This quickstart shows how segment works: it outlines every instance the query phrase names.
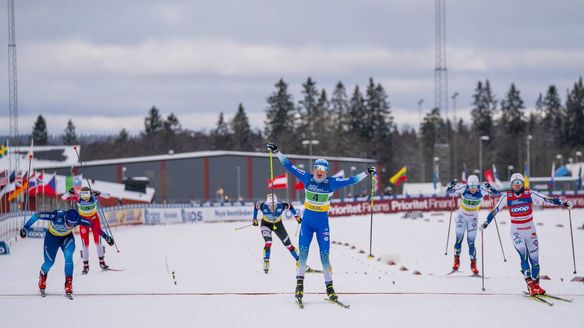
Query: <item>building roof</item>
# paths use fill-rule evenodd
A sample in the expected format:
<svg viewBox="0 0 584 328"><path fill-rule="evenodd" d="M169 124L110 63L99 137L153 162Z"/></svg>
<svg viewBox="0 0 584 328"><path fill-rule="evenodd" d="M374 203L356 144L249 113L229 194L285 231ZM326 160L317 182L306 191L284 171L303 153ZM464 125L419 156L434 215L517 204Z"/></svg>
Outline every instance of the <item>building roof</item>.
<svg viewBox="0 0 584 328"><path fill-rule="evenodd" d="M168 160L185 159L211 157L226 156L241 156L264 157L268 157L269 154L262 152L225 151L202 151L198 152L193 152L170 154L147 156L132 157L100 160L87 161L82 164L85 166L97 166L119 164L157 161ZM359 158L343 157L331 157L325 156L326 160L335 161L357 162L366 163L376 163L376 160ZM293 159L304 159L308 160L312 157L304 155L287 155L286 156ZM71 166L55 166L51 168L62 168L69 167ZM322 156L312 156L313 160Z"/></svg>

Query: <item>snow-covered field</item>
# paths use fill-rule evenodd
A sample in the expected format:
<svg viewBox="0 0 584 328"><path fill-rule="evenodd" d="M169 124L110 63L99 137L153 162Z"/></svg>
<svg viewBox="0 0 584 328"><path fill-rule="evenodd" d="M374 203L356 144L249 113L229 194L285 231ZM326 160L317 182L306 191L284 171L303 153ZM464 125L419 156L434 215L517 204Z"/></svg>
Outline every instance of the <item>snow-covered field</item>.
<svg viewBox="0 0 584 328"><path fill-rule="evenodd" d="M426 214L424 219L403 219L402 214L374 216L373 260L367 260L369 241L369 216L331 219L332 248L331 253L335 287L342 301L351 304L349 311L323 300L324 285L322 274L308 274L305 283L305 310L299 310L294 301L295 265L287 250L276 240L273 247L270 274L264 274L261 261L263 242L258 228L252 227L238 231L233 229L246 223L188 224L161 226L122 227L113 231L121 252L116 254L114 248L107 247L106 259L113 268L126 269L120 272L101 272L95 260L95 248L90 248L92 259L90 275L80 276L80 241L77 236L76 269L74 280L75 300L69 301L63 295L63 261L61 252L49 275L46 299L37 295L37 278L42 259L42 239L28 239L12 245L12 255L0 257L0 327L329 327L533 327L584 327L584 282L572 282L573 273L568 214L566 210L547 210L535 213L540 243L540 261L543 274L552 278L541 282L549 293L574 298L573 304L555 301L553 308L521 296L525 286L519 268L519 259L511 244L507 214L501 213L498 218L507 263L503 262L495 227L491 225L484 235L486 291L481 291L481 278L470 277L467 244L463 244L462 273L446 276L452 264L453 226L448 256L444 256L449 213ZM584 230L575 228L584 225L584 210L572 210L578 276L584 275ZM314 241L308 265L320 268ZM293 240L297 223L288 221L286 227ZM478 234L477 245L480 259L481 242ZM482 221L487 212L480 212Z"/></svg>

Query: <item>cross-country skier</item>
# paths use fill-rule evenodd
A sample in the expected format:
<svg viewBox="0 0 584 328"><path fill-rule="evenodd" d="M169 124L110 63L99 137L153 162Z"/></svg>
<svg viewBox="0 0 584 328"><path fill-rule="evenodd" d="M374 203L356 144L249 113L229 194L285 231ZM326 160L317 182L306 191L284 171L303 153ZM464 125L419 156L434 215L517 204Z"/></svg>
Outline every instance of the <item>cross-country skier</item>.
<svg viewBox="0 0 584 328"><path fill-rule="evenodd" d="M41 220L49 221L49 226L44 238L44 262L41 267L38 286L43 297L45 292L47 275L55 261L55 257L59 248L63 251L65 262L65 293L69 298L73 292L72 283L72 279L74 267L73 256L75 248L75 240L72 231L77 226L91 226L93 222L81 216L75 209L70 209L66 211L58 210L51 212L39 212L32 215L20 231L21 238L25 238L29 229L36 221ZM106 241L110 246L114 244L114 239L100 229L99 233Z"/></svg>
<svg viewBox="0 0 584 328"><path fill-rule="evenodd" d="M267 149L276 154L284 167L298 178L304 184L305 196L303 219L299 238L299 264L297 272L297 284L295 294L296 299L301 303L304 289L303 283L306 270L306 263L313 234L315 234L320 250L320 257L323 268L327 295L330 301L337 301L338 297L334 291L332 279L332 269L329 261L330 235L328 217L328 213L332 196L337 189L357 183L363 180L366 176L375 174L376 170L373 166L357 175L346 178L331 177L327 176L328 170L328 162L323 159L317 159L314 163L312 173L305 172L295 166L281 153L276 145L268 142Z"/></svg>
<svg viewBox="0 0 584 328"><path fill-rule="evenodd" d="M482 186L477 175L472 175L468 177L467 184L458 184L456 180L452 180L447 190L448 195L459 196L462 200L460 208L457 212L456 219L456 241L454 245L454 263L452 268L453 272L459 270L460 260L460 255L462 247L462 243L466 230L467 234L467 240L469 248L469 255L471 262L470 266L473 273L478 276L479 272L476 265L476 257L475 240L477 232L478 222L477 224L479 210L484 197L488 195L493 197L499 196L499 192L496 190L486 181Z"/></svg>
<svg viewBox="0 0 584 328"><path fill-rule="evenodd" d="M507 205L511 219L511 236L514 246L521 258L521 272L523 273L529 292L531 296L545 294L546 292L539 284L539 280L540 266L538 261L539 251L539 244L535 226L533 222L533 201L538 200L569 208L572 208L573 204L569 201L563 202L560 199L548 197L532 190L524 188L524 178L520 173L516 173L511 176L511 186L512 190L504 194L499 200L496 206L488 215L486 220L480 227L481 230L486 229L489 224L502 209Z"/></svg>
<svg viewBox="0 0 584 328"><path fill-rule="evenodd" d="M260 210L263 213L260 226L260 230L265 243L263 253L264 264L263 268L265 273L268 273L269 267L270 254L272 243L272 231L276 234L283 244L289 251L296 261L298 261L299 257L295 247L292 243L282 221L282 216L285 211L289 209L295 217L297 222L301 223L302 219L290 203L285 203L279 202L275 194L271 193L267 195L265 202L259 202L255 205L252 223L254 226L258 226L258 222L257 215Z"/></svg>
<svg viewBox="0 0 584 328"><path fill-rule="evenodd" d="M107 196L101 194L99 191L93 190L87 187L83 187L78 194L72 188L62 196L62 199L75 201L77 209L81 216L92 222L91 227L80 226L79 230L82 243L81 255L83 260L83 267L82 274L87 274L89 271L89 229L91 228L93 236L93 240L96 247L100 266L102 270L108 270L109 268L104 259L105 249L101 242L100 234L101 228L100 218L97 211L98 207L97 202L99 198L107 198Z"/></svg>

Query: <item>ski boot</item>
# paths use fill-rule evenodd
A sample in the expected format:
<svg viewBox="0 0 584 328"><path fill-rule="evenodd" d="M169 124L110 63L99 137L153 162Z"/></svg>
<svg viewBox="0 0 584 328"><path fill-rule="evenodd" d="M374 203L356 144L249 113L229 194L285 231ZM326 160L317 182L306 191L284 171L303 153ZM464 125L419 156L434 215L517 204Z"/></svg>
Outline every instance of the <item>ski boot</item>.
<svg viewBox="0 0 584 328"><path fill-rule="evenodd" d="M65 285L65 293L68 298L71 298L72 292L73 294L72 282L72 278L71 276L67 276L66 278Z"/></svg>
<svg viewBox="0 0 584 328"><path fill-rule="evenodd" d="M460 257L459 255L455 255L454 258L454 263L452 269L453 271L457 271L460 265Z"/></svg>
<svg viewBox="0 0 584 328"><path fill-rule="evenodd" d="M526 282L530 296L533 296L540 295L540 294L542 290L544 294L546 292L544 291L539 286L539 285L530 278L525 278Z"/></svg>
<svg viewBox="0 0 584 328"><path fill-rule="evenodd" d="M337 301L338 299L338 297L334 290L332 281L326 283L326 292L329 300L333 302Z"/></svg>
<svg viewBox="0 0 584 328"><path fill-rule="evenodd" d="M303 287L303 283L304 279L300 277L297 278L297 283L295 291L295 297L297 301L297 302L302 303L303 293L304 288Z"/></svg>
<svg viewBox="0 0 584 328"><path fill-rule="evenodd" d="M99 263L102 270L105 271L109 269L109 266L105 263L103 255L102 257L99 257Z"/></svg>
<svg viewBox="0 0 584 328"><path fill-rule="evenodd" d="M83 264L82 275L84 275L88 274L89 270L89 262L87 261L83 261Z"/></svg>
<svg viewBox="0 0 584 328"><path fill-rule="evenodd" d="M40 271L39 275L39 279L38 286L42 297L43 296L44 298L45 294L46 285L47 275L43 271Z"/></svg>
<svg viewBox="0 0 584 328"><path fill-rule="evenodd" d="M534 290L537 294L538 295L542 295L546 294L546 292L539 284L539 279L537 279L533 281Z"/></svg>
<svg viewBox="0 0 584 328"><path fill-rule="evenodd" d="M266 274L268 273L270 264L269 259L264 259L263 268L263 269Z"/></svg>
<svg viewBox="0 0 584 328"><path fill-rule="evenodd" d="M471 260L471 271L472 271L474 275L478 275L479 273L479 272L476 266L476 260Z"/></svg>

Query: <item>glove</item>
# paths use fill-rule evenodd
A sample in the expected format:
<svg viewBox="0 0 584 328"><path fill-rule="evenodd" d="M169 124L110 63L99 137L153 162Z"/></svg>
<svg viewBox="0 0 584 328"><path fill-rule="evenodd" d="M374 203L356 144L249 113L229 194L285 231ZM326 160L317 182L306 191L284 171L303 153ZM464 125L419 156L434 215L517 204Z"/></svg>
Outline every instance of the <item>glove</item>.
<svg viewBox="0 0 584 328"><path fill-rule="evenodd" d="M490 190L491 190L492 186L491 187L490 183L486 182L484 182L484 184L483 184L485 189Z"/></svg>
<svg viewBox="0 0 584 328"><path fill-rule="evenodd" d="M23 239L26 238L27 234L27 229L23 228L21 229L20 229L19 233L21 238Z"/></svg>
<svg viewBox="0 0 584 328"><path fill-rule="evenodd" d="M368 169L367 167L366 173L369 175L373 175L377 173L375 172L377 172L375 167L370 167Z"/></svg>
<svg viewBox="0 0 584 328"><path fill-rule="evenodd" d="M75 191L73 187L71 187L68 191L68 193L72 195L75 194Z"/></svg>
<svg viewBox="0 0 584 328"><path fill-rule="evenodd" d="M252 221L252 225L254 226L258 226L258 220L254 218Z"/></svg>
<svg viewBox="0 0 584 328"><path fill-rule="evenodd" d="M114 244L114 240L111 236L107 236L105 239L107 243L109 246L113 246Z"/></svg>
<svg viewBox="0 0 584 328"><path fill-rule="evenodd" d="M96 190L94 190L93 193L94 197L99 197L101 196L101 192Z"/></svg>
<svg viewBox="0 0 584 328"><path fill-rule="evenodd" d="M300 224L302 222L302 218L298 215L295 216L296 221Z"/></svg>
<svg viewBox="0 0 584 328"><path fill-rule="evenodd" d="M277 145L273 143L269 142L266 144L266 148L273 153L277 153L279 150Z"/></svg>
<svg viewBox="0 0 584 328"><path fill-rule="evenodd" d="M571 201L565 201L567 202L563 202L562 205L565 207L569 209L572 209L573 207L573 202Z"/></svg>
<svg viewBox="0 0 584 328"><path fill-rule="evenodd" d="M481 231L485 230L488 226L488 224L489 223L485 222L479 226L479 230Z"/></svg>
<svg viewBox="0 0 584 328"><path fill-rule="evenodd" d="M457 179L452 179L454 180L451 180L450 184L450 188L454 188L458 183Z"/></svg>

